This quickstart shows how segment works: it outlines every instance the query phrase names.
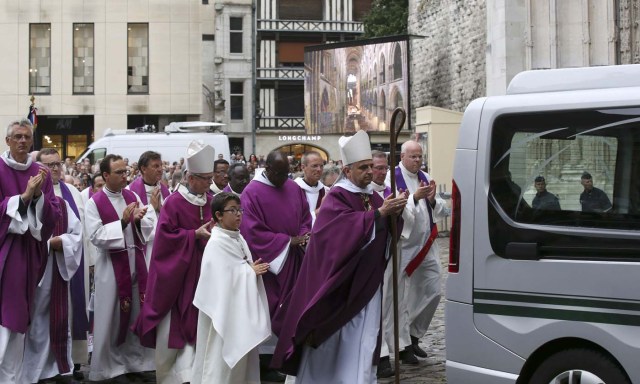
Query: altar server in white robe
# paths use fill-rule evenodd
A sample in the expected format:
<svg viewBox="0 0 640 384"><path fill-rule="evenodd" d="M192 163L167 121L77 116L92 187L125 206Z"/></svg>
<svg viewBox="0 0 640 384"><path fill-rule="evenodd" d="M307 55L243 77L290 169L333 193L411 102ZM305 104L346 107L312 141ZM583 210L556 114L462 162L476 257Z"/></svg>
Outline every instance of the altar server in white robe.
<svg viewBox="0 0 640 384"><path fill-rule="evenodd" d="M154 370L154 350L141 346L137 337L130 329L138 314L146 291L147 268L144 257L145 243L149 238L154 227L154 214L148 215L147 211L136 194L126 189L126 166L121 156L107 155L100 164L100 170L105 181L103 190L94 194L85 207L85 228L91 241L98 249L95 267L95 294L93 351L89 377L90 381L103 380L115 378L124 382L123 374L138 374L142 372Z"/></svg>
<svg viewBox="0 0 640 384"><path fill-rule="evenodd" d="M211 232L211 237L204 251L200 276L193 303L199 310L196 353L191 384L210 383L222 384L229 383L239 383L260 384L260 372L258 346L271 336L271 327L269 311L266 294L261 275L268 270L269 264L263 262L259 259L254 262L247 244L239 231L242 214L239 197L231 193L222 192L215 196L211 206L212 212L216 225Z"/></svg>

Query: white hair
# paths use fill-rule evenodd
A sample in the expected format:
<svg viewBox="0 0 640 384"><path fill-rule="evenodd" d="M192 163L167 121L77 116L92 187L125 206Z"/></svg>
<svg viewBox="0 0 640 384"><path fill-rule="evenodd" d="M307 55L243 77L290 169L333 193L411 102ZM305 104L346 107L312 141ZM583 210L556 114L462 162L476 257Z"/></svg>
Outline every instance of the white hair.
<svg viewBox="0 0 640 384"><path fill-rule="evenodd" d="M24 119L12 121L7 127L6 132L6 137L10 137L13 133L14 126L18 126L22 127L29 128L32 134L33 134L33 126L30 120L23 118Z"/></svg>

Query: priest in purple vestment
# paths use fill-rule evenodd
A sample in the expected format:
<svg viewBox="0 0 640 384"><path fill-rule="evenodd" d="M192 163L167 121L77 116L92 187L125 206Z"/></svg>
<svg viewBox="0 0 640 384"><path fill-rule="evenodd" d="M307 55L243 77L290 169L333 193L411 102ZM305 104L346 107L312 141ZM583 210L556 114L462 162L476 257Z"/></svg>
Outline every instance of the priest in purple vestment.
<svg viewBox="0 0 640 384"><path fill-rule="evenodd" d="M161 211L156 231L153 252L150 264L145 303L134 326L134 330L143 346L155 348L156 375L158 383L179 383L190 382L193 362L195 355L198 309L192 304L199 277L202 258L206 244L211 235L212 216L210 207L213 197L207 193L213 181L213 162L216 154L212 146L193 141L187 150L186 164L187 168L187 185L179 185L178 190L166 199Z"/></svg>
<svg viewBox="0 0 640 384"><path fill-rule="evenodd" d="M242 204L244 215L240 230L248 244L254 259L261 259L270 265L269 272L262 276L267 294L274 332L278 327L274 322L283 299L291 292L297 277L304 255L304 249L311 227L311 216L304 191L294 182L288 178L289 166L286 155L273 150L268 156L265 170L254 178L244 190L242 196ZM275 337L272 341L260 347L263 380L268 375L269 380L278 379L273 371L264 370L268 367L275 344Z"/></svg>
<svg viewBox="0 0 640 384"><path fill-rule="evenodd" d="M15 383L22 363L25 337L33 312L34 291L44 272L48 255L47 240L51 237L60 215L60 208L58 200L54 194L50 174L45 168L32 161L29 151L33 143L33 126L29 120L11 122L7 128L5 140L9 150L0 155L0 212L2 216L0 223L0 383Z"/></svg>
<svg viewBox="0 0 640 384"><path fill-rule="evenodd" d="M164 200L169 196L170 192L166 186L160 182L163 174L163 167L161 154L153 151L146 151L139 157L138 166L141 176L129 184L127 188L138 195L142 203L148 207L148 211L156 215L155 223L157 224L157 217L159 214ZM148 268L152 253L154 241L155 228L152 233L152 237L147 240L145 258Z"/></svg>
<svg viewBox="0 0 640 384"><path fill-rule="evenodd" d="M400 213L407 202L405 194L395 198L390 196L383 200L371 187L372 169L371 151L368 136L363 130L353 136L341 138L339 142L343 161L346 165L340 178L325 197L315 223L299 276L290 296L282 305L279 339L272 361L273 367L296 377L295 383L376 383L375 365L379 354L379 334L381 318L381 287L387 262L388 228L388 216Z"/></svg>
<svg viewBox="0 0 640 384"><path fill-rule="evenodd" d="M251 180L251 177L246 165L242 163L235 163L229 166L228 175L228 179L229 181L226 187L224 187L223 192L227 192L232 193L241 198L242 193L248 184Z"/></svg>

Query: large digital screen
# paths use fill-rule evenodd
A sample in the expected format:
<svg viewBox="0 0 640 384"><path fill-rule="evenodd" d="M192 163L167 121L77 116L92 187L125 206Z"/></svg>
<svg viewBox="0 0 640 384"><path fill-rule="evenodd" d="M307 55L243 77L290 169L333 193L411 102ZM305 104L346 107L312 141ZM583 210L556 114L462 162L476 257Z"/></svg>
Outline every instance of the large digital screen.
<svg viewBox="0 0 640 384"><path fill-rule="evenodd" d="M346 43L330 44L305 48L305 85L304 89L305 113L305 126L307 134L335 134L354 133L360 130L371 132L389 132L391 113L397 107L403 107L409 113L408 41L406 37L354 41Z"/></svg>

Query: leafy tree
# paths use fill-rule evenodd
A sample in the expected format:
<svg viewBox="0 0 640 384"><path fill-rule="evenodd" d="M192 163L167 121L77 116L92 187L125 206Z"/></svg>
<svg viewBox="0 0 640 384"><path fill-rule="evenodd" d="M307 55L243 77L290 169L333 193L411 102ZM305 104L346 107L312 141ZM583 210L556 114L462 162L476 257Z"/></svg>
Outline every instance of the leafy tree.
<svg viewBox="0 0 640 384"><path fill-rule="evenodd" d="M363 38L369 38L396 35L407 34L408 12L408 0L373 0L369 13L365 16L364 23L364 33Z"/></svg>

